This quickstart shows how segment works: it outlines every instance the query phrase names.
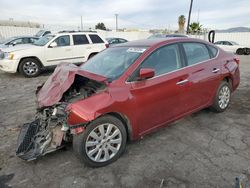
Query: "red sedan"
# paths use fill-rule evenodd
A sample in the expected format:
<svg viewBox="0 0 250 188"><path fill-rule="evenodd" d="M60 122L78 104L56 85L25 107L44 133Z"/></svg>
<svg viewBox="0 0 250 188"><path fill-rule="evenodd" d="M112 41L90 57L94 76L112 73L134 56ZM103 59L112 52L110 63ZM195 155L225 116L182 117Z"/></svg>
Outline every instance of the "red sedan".
<svg viewBox="0 0 250 188"><path fill-rule="evenodd" d="M79 67L71 64L66 64L58 66L55 71L37 92L38 110L35 121L25 124L21 131L18 141L17 155L22 159L31 160L50 152L57 150L64 146L66 142L73 142L73 148L78 157L91 166L100 167L108 164L118 159L123 152L127 141L137 139L154 130L192 113L208 107L217 112L223 112L228 106L231 98L231 94L238 86L240 81L239 60L236 56L227 53L210 43L200 40L188 38L171 38L169 39L152 39L129 42L109 48L98 54Z"/></svg>

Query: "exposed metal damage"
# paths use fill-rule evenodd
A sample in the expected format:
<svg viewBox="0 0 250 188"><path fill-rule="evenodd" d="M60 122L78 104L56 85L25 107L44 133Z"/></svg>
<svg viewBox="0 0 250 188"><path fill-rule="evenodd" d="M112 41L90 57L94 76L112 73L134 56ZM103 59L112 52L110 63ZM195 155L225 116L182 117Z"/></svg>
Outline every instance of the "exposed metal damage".
<svg viewBox="0 0 250 188"><path fill-rule="evenodd" d="M18 139L18 146L16 152L17 156L23 159L28 161L36 159L38 157L57 150L65 146L66 143L70 143L72 140L72 135L74 126L70 127L67 122L67 119L70 112L67 110L67 106L72 103L76 101L83 100L99 92L104 90L106 86L103 82L99 82L95 80L90 79L78 74L75 70L73 71L70 69L74 73L73 82L67 82L66 91L62 93L61 97L58 102L54 99L54 104L51 106L42 106L38 104L37 114L36 112L35 120L30 123L24 124L20 132ZM60 74L58 77L58 72L59 72L66 67L60 67L62 68L57 68L53 74L49 84L45 83L43 87L38 88L37 94L39 103L39 94L41 94L41 90L45 90L44 87L48 87L48 85L52 85L53 90L55 88L53 84L58 86L57 82L62 81L57 78L61 79ZM47 93L47 96L42 96L47 99L51 97L56 92ZM62 92L61 88L65 88L65 84L61 85L58 91Z"/></svg>

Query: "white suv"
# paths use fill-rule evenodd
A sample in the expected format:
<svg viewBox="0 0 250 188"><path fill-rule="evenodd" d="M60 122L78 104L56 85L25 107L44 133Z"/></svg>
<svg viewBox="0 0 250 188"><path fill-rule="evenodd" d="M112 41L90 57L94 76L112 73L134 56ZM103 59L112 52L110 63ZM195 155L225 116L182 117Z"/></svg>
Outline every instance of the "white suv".
<svg viewBox="0 0 250 188"><path fill-rule="evenodd" d="M17 71L27 77L33 77L38 76L42 69L48 67L55 66L63 62L74 63L81 63L86 61L92 56L108 47L108 42L104 39L94 32L67 32L63 31L54 35L50 34L45 36L41 38L31 45L21 45L4 49L0 54L0 70L11 73L16 73Z"/></svg>

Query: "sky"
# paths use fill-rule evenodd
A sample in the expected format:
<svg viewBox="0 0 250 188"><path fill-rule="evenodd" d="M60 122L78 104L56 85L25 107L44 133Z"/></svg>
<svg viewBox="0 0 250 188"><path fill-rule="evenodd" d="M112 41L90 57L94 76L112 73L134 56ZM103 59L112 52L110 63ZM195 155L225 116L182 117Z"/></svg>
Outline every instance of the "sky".
<svg viewBox="0 0 250 188"><path fill-rule="evenodd" d="M0 20L12 19L20 21L31 21L46 25L70 25L80 27L80 19L82 15L84 28L93 28L99 22L103 22L107 28L114 29L115 27L115 14L118 14L118 28L136 28L145 29L164 28L173 30L178 28L178 16L183 14L187 19L189 10L190 0L122 0L21 0L0 0ZM241 26L250 27L250 7L249 0L193 0L193 8L191 18L191 22L195 21L199 21L203 28L216 29L224 29Z"/></svg>

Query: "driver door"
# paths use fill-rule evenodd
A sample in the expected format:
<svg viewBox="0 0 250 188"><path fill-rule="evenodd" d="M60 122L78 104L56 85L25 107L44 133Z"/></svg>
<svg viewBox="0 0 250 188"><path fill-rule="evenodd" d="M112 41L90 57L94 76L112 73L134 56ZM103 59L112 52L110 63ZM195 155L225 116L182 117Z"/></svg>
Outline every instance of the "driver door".
<svg viewBox="0 0 250 188"><path fill-rule="evenodd" d="M71 40L69 35L63 35L65 36L60 36L55 39L45 50L45 52L46 66L50 66L57 65L63 62L73 63L73 52L71 44ZM56 46L51 46L52 43L56 44Z"/></svg>
<svg viewBox="0 0 250 188"><path fill-rule="evenodd" d="M179 48L177 44L173 44L162 47L158 49L149 56L139 67L135 72L133 76L134 78L130 84L131 89L131 93L136 102L137 123L139 128L140 134L143 134L174 119L182 113L181 109L183 104L182 97L183 92L185 92L186 88L185 81L189 75L182 68L183 64ZM136 77L138 77L138 73L141 68L150 68L155 70L155 77L148 79L139 81Z"/></svg>

